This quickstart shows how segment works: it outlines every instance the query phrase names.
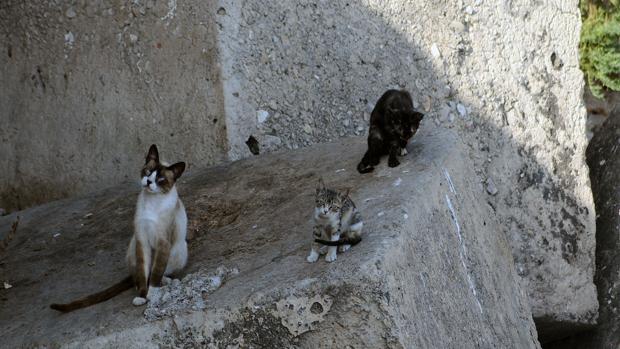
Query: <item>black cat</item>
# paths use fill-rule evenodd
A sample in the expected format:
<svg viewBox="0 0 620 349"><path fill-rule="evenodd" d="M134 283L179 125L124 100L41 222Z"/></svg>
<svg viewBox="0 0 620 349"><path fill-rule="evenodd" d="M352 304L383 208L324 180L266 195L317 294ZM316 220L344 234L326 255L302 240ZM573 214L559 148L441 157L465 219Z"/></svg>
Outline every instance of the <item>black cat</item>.
<svg viewBox="0 0 620 349"><path fill-rule="evenodd" d="M388 162L388 166L395 167L400 164L397 158L397 154L403 156L407 154L406 146L410 138L415 134L424 115L413 108L412 98L408 92L404 90L388 90L381 97L376 104L371 114L368 141L368 149L357 168L360 173L367 173L374 170L374 166L378 164L382 155L389 155Z"/></svg>

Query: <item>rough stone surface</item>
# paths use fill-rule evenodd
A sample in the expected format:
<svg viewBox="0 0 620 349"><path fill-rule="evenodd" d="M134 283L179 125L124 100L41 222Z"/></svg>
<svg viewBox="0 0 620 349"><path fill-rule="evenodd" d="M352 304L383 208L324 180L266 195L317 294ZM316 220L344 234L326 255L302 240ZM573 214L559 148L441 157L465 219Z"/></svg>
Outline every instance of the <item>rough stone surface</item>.
<svg viewBox="0 0 620 349"><path fill-rule="evenodd" d="M412 91L415 106L427 113L422 128L432 124L455 129L468 145L480 183L491 177L498 194L486 199L498 214L502 231L509 237L519 274L524 278L541 337L556 336L556 328L567 333L595 323L597 311L596 290L593 283L595 236L594 211L585 157L585 110L582 99L583 78L578 66L578 47L580 20L577 0L550 3L525 1L468 3L461 1L324 1L318 2L244 1L220 0L227 14L216 18L221 26L219 42L223 62L224 96L237 94L226 102L231 157L242 157L247 151L243 143L250 133L259 139L268 135L281 138L281 147L295 148L348 135L365 133L372 104L386 88L402 87ZM250 119L258 110L268 110L272 116L260 125Z"/></svg>
<svg viewBox="0 0 620 349"><path fill-rule="evenodd" d="M68 314L60 314L47 308L50 302L70 299L102 288L125 274L123 257L130 235L136 189L126 186L116 187L78 199L58 201L0 218L0 232L4 233L19 213L21 224L6 253L0 256L0 278L14 287L0 291L0 330L3 334L2 347L36 346L75 348L124 347L185 347L342 348L346 347L399 348L539 348L537 336L525 293L519 286L510 251L492 209L482 199L486 194L477 181L463 147L451 131L426 129L416 136L399 168L379 167L373 175L359 176L354 170L359 154L365 149L362 137L297 151L261 156L187 174L178 185L187 209L191 233L190 260L186 275L166 288L176 299L163 304L195 304L199 308L164 306L154 322L149 316L154 308L131 307L132 292L127 292L107 302ZM305 262L311 237L314 186L321 175L329 186L352 189L351 194L365 218L364 240L330 264L322 259L313 265ZM213 280L215 275L227 275L222 280Z"/></svg>
<svg viewBox="0 0 620 349"><path fill-rule="evenodd" d="M0 183L2 193L30 190L57 196L118 181L132 172L138 156L153 140L200 165L226 157L235 159L252 156L245 142L253 134L263 151L293 149L350 135L365 135L371 106L386 88L403 87L412 91L415 106L428 114L421 127L437 126L454 129L468 147L480 186L491 177L498 194L485 197L500 219L500 229L510 240L518 272L523 278L542 337L554 337L557 329L568 332L596 322L597 304L594 283L594 211L584 153L586 144L582 75L578 68L579 13L577 0L546 2L517 1L501 2L369 0L347 1L220 0L206 3L198 1L114 2L77 6L49 2L11 1L1 7L2 27L9 39L5 55L1 55L3 89L0 98L2 121L2 165L10 175ZM66 180L43 186L38 185L41 174L53 173ZM133 125L117 115L141 115ZM167 137L176 127L188 131L181 137ZM68 20L65 12L70 6L77 14ZM158 122L151 124L151 114Z"/></svg>
<svg viewBox="0 0 620 349"><path fill-rule="evenodd" d="M617 105L615 111L610 112L608 117L595 134L590 143L587 153L597 214L597 225L596 272L595 281L598 292L598 300L600 305L598 323L594 330L575 335L567 339L553 343L549 348L564 348L568 349L589 348L595 349L620 348L620 105Z"/></svg>
<svg viewBox="0 0 620 349"><path fill-rule="evenodd" d="M226 159L227 145L215 41L214 13L208 1L73 1L3 0L0 9L0 140L0 166L3 170L0 179L0 207L13 210L58 198L94 190L133 179L139 161L150 144L156 143L169 151L171 157L184 157L191 165L206 166Z"/></svg>

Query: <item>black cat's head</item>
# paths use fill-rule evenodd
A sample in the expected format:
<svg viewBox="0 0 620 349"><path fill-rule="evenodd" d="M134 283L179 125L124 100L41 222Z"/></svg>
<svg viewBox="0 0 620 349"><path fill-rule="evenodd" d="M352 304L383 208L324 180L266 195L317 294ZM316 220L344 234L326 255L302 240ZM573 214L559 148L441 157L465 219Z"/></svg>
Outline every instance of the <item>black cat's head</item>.
<svg viewBox="0 0 620 349"><path fill-rule="evenodd" d="M409 140L416 133L424 116L425 115L413 109L406 108L408 109L389 109L389 122L391 127L395 133L399 136L401 140Z"/></svg>

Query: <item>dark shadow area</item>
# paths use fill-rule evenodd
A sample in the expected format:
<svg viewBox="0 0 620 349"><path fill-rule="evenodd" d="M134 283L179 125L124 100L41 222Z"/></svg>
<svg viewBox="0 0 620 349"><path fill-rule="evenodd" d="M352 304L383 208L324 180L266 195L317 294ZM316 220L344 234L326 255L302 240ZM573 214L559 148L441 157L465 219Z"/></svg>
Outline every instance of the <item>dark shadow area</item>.
<svg viewBox="0 0 620 349"><path fill-rule="evenodd" d="M598 324L594 329L544 346L545 349L571 349L590 348L595 349L620 348L620 194L620 108L616 107L594 134L587 151L587 161L590 168L590 176L597 215L596 266L595 283L598 291L599 311Z"/></svg>

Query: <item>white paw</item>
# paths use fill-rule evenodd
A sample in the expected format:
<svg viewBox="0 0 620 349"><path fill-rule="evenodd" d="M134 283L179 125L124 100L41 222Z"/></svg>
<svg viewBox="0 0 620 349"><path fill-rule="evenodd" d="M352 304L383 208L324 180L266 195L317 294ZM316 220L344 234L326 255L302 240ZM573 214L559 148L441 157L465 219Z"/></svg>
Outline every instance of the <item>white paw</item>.
<svg viewBox="0 0 620 349"><path fill-rule="evenodd" d="M345 252L350 249L351 245L346 244L348 245L343 245L339 246L339 251L341 252Z"/></svg>
<svg viewBox="0 0 620 349"><path fill-rule="evenodd" d="M164 276L163 275L161 283L163 285L161 286L169 285L172 281L172 279L168 277Z"/></svg>
<svg viewBox="0 0 620 349"><path fill-rule="evenodd" d="M336 252L331 252L333 253L327 253L325 257L325 260L328 262L332 262L336 260L337 258L337 256Z"/></svg>
<svg viewBox="0 0 620 349"><path fill-rule="evenodd" d="M316 251L312 250L310 254L307 258L307 262L312 263L316 262L318 259L319 255Z"/></svg>
<svg viewBox="0 0 620 349"><path fill-rule="evenodd" d="M132 302L133 305L136 306L140 306L144 305L147 301L147 299L145 298L139 297L135 297Z"/></svg>
<svg viewBox="0 0 620 349"><path fill-rule="evenodd" d="M326 254L328 250L328 246L321 246L319 250L319 254L321 255L325 255Z"/></svg>
<svg viewBox="0 0 620 349"><path fill-rule="evenodd" d="M408 154L408 152L406 148L401 148L400 153L401 156L404 156Z"/></svg>

